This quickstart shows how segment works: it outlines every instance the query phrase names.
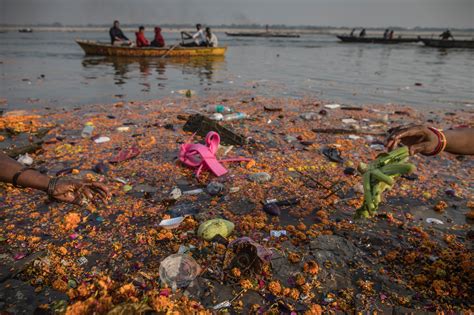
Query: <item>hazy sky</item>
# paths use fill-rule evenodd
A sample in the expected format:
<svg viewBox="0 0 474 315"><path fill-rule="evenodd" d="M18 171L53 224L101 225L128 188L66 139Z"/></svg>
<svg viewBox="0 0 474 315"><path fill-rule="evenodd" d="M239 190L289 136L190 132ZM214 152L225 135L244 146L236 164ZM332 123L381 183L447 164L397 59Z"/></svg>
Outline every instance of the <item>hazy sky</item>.
<svg viewBox="0 0 474 315"><path fill-rule="evenodd" d="M276 0L81 0L0 0L0 23L18 24L25 23L48 23L59 22L65 24L102 24L118 18L123 24L130 23L158 24L173 23L192 23L201 22L207 24L248 24L246 23L333 26L361 26L444 27L474 28L474 0Z"/></svg>

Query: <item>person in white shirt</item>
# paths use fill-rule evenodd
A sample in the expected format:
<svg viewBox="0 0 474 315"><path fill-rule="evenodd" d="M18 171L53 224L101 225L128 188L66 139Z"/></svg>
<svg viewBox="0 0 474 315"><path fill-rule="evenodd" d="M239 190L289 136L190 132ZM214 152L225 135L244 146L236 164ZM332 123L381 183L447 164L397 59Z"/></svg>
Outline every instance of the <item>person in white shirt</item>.
<svg viewBox="0 0 474 315"><path fill-rule="evenodd" d="M208 26L206 29L206 42L208 47L217 47L218 45L218 41L217 36L213 33L212 33L210 28Z"/></svg>
<svg viewBox="0 0 474 315"><path fill-rule="evenodd" d="M196 24L196 26L197 32L192 35L187 32L183 31L181 33L183 41L182 46L191 47L202 46L206 46L207 42L206 36L201 24ZM195 42L188 43L184 43L184 36L188 39L193 39L194 41Z"/></svg>

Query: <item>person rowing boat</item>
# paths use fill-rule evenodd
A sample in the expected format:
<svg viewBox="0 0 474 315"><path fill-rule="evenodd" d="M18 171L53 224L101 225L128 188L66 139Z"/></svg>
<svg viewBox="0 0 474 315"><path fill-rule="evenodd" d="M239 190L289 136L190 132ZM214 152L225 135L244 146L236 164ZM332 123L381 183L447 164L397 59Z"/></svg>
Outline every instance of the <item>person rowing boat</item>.
<svg viewBox="0 0 474 315"><path fill-rule="evenodd" d="M201 24L196 24L196 26L197 32L192 35L189 33L185 31L181 31L182 42L182 46L189 47L194 47L205 46L207 45L207 41L206 36ZM184 43L185 38L186 39L193 39L193 42L188 43Z"/></svg>

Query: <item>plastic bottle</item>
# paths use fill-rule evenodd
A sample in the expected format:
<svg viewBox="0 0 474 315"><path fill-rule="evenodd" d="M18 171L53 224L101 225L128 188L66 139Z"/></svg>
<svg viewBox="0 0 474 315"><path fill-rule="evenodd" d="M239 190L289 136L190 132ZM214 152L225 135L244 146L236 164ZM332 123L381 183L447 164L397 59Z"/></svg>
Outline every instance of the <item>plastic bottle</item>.
<svg viewBox="0 0 474 315"><path fill-rule="evenodd" d="M228 114L230 115L225 115L223 118L224 121L239 120L247 118L248 116L247 114L238 112L239 113Z"/></svg>
<svg viewBox="0 0 474 315"><path fill-rule="evenodd" d="M223 105L207 105L206 107L206 111L210 113L230 113L233 111L232 109L227 107Z"/></svg>
<svg viewBox="0 0 474 315"><path fill-rule="evenodd" d="M92 122L87 122L81 133L81 137L84 138L89 138L91 137L95 127L94 126Z"/></svg>
<svg viewBox="0 0 474 315"><path fill-rule="evenodd" d="M221 113L214 113L209 117L211 120L218 121L222 121L224 117Z"/></svg>

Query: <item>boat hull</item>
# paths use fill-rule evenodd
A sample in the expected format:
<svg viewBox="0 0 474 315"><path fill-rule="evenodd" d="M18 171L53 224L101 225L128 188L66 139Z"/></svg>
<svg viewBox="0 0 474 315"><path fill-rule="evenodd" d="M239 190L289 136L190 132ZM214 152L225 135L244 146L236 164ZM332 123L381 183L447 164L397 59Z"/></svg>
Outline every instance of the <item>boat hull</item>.
<svg viewBox="0 0 474 315"><path fill-rule="evenodd" d="M417 42L421 39L417 38L399 38L387 39L376 37L363 37L347 36L340 35L336 36L343 42L356 43L366 43L387 44L413 43Z"/></svg>
<svg viewBox="0 0 474 315"><path fill-rule="evenodd" d="M235 33L228 32L224 33L228 36L237 37L271 37L292 38L299 38L300 36L299 34L289 33L266 32L257 32Z"/></svg>
<svg viewBox="0 0 474 315"><path fill-rule="evenodd" d="M474 49L474 40L452 40L430 39L421 39L424 44L425 45L430 47L443 48L467 48Z"/></svg>
<svg viewBox="0 0 474 315"><path fill-rule="evenodd" d="M227 47L177 47L173 49L169 49L172 47L161 48L147 47L141 47L115 46L103 43L99 43L94 41L76 40L77 44L83 49L86 55L105 56L143 57L183 57L206 56L222 56L226 53Z"/></svg>

